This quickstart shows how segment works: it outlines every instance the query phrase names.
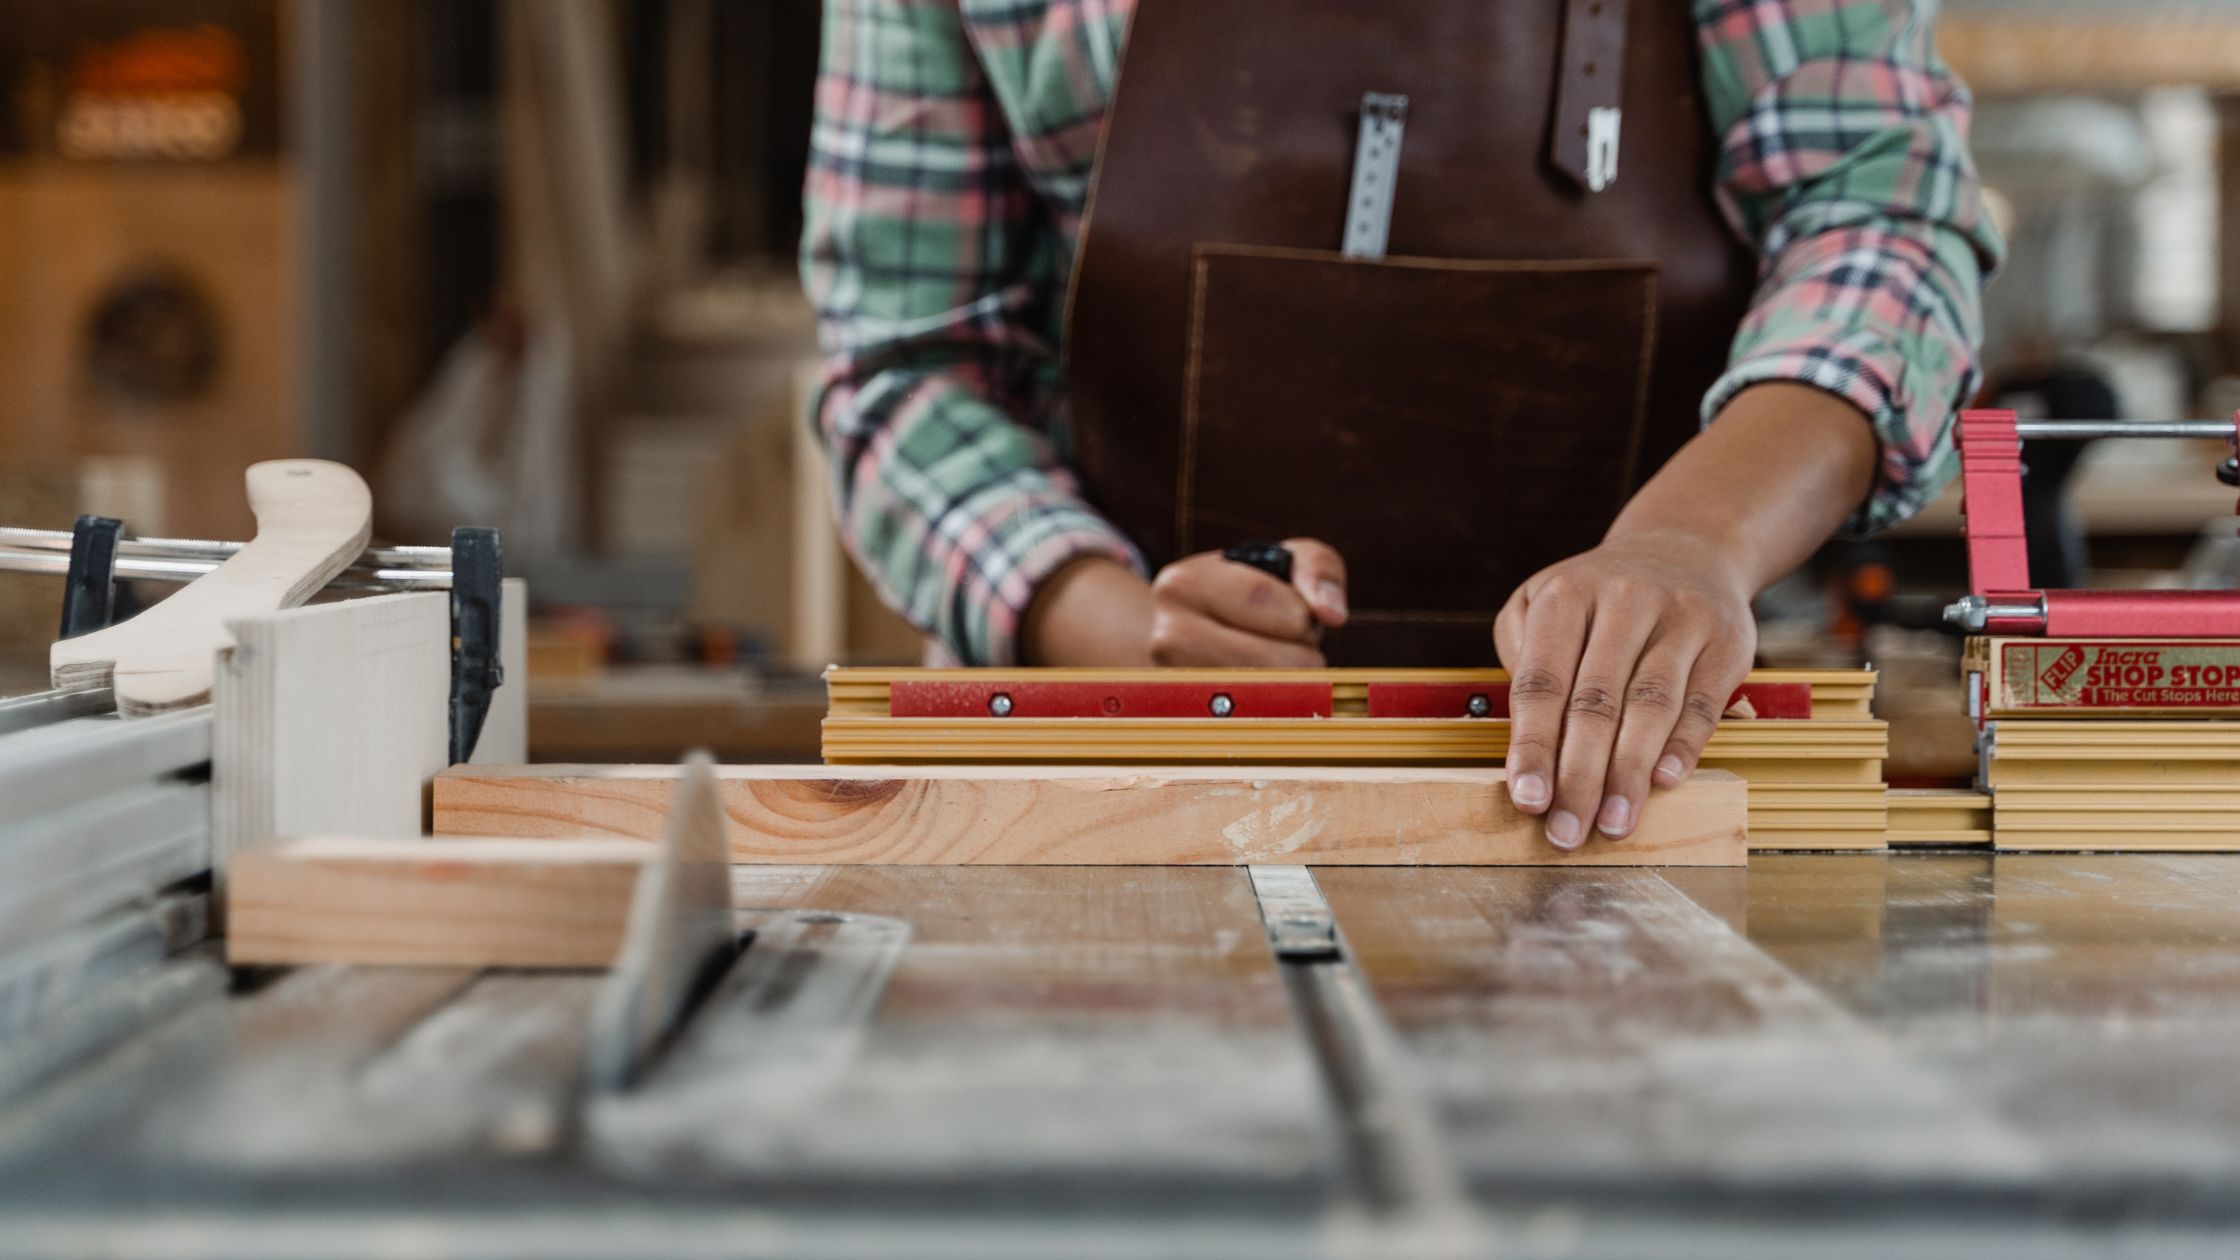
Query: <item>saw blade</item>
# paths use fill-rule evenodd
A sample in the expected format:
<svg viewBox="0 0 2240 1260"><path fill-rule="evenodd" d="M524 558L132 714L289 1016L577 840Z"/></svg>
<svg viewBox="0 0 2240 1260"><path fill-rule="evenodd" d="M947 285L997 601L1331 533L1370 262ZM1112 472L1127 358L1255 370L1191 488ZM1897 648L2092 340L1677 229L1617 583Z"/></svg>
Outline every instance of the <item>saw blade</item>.
<svg viewBox="0 0 2240 1260"><path fill-rule="evenodd" d="M634 1083L700 997L739 954L739 934L733 916L729 855L724 815L710 755L698 751L687 758L657 857L640 873L622 946L594 1007L588 1043L588 1077L594 1090L619 1090Z"/></svg>

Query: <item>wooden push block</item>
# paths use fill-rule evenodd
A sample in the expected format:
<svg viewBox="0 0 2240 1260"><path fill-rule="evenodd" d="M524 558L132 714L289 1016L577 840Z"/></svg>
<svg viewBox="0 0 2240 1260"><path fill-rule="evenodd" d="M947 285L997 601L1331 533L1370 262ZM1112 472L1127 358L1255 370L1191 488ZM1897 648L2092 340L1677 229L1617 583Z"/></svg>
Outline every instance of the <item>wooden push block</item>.
<svg viewBox="0 0 2240 1260"><path fill-rule="evenodd" d="M229 962L237 965L321 963L602 968L612 964L624 934L640 869L657 851L653 842L608 839L542 842L465 838L374 840L323 838L240 854L234 860L226 941Z"/></svg>
<svg viewBox="0 0 2240 1260"><path fill-rule="evenodd" d="M235 645L228 621L301 605L360 554L370 537L371 503L364 481L347 466L322 460L279 460L253 464L246 473L249 501L258 519L258 536L217 567L143 613L117 625L54 644L50 650L51 681L59 689L113 685L120 713L130 718L203 703L210 698L218 653Z"/></svg>
<svg viewBox="0 0 2240 1260"><path fill-rule="evenodd" d="M1731 774L1703 771L1685 785L1653 795L1633 836L1621 842L1596 838L1569 854L1547 843L1539 820L1514 811L1500 769L1391 767L729 766L717 768L733 860L740 863L1075 865L1744 865L1746 784ZM584 835L646 839L661 835L678 766L456 766L434 780L434 824L436 833L554 839Z"/></svg>

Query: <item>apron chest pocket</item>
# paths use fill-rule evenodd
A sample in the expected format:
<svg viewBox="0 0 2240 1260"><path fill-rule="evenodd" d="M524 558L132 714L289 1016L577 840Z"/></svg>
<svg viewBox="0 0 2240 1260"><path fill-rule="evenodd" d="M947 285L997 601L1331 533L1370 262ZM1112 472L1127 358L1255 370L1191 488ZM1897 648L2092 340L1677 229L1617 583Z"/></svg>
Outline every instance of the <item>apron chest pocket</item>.
<svg viewBox="0 0 2240 1260"><path fill-rule="evenodd" d="M1656 268L1644 263L1347 258L1323 251L1201 246L1194 251L1176 516L1181 555L1252 538L1315 536L1337 547L1348 562L1355 625L1333 638L1332 659L1366 656L1381 665L1487 658L1490 620L1517 584L1544 566L1592 547L1634 485L1655 336ZM1339 651L1340 640L1423 645L1403 653ZM1442 625L1467 634L1426 634Z"/></svg>

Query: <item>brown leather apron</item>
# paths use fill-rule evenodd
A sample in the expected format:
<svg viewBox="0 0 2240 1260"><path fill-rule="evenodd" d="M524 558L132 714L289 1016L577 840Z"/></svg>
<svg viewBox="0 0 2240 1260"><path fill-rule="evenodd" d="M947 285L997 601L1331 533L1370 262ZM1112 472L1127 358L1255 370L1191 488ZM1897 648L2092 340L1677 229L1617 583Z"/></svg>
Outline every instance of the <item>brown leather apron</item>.
<svg viewBox="0 0 2240 1260"><path fill-rule="evenodd" d="M1490 621L1516 585L1544 566L1593 547L1628 496L1696 430L1700 398L1720 370L1750 290L1754 265L1711 202L1713 147L1699 98L1691 6L1669 1L1566 0L1138 0L1102 151L1068 311L1068 381L1079 464L1091 497L1157 564L1246 539L1319 536L1348 559L1353 622L1325 644L1334 664L1490 663ZM1409 97L1386 257L1371 262L1339 254L1364 92ZM1585 186L1587 108L1623 103L1617 178L1592 193Z"/></svg>

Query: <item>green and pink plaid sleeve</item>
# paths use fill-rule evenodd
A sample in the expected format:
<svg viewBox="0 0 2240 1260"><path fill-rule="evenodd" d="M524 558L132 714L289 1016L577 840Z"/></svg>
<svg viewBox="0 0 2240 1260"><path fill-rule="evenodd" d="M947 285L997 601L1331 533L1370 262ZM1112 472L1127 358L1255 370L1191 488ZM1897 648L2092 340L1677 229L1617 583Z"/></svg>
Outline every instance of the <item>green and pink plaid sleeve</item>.
<svg viewBox="0 0 2240 1260"><path fill-rule="evenodd" d="M1131 0L828 0L801 267L819 315L826 365L811 412L830 455L843 535L880 592L958 662L1014 664L1022 615L1040 581L1077 556L1102 555L1142 568L1134 547L1085 502L1071 473L1059 346L1066 286ZM1765 257L1759 292L1726 372L1704 403L1707 419L1740 390L1763 380L1801 380L1845 397L1872 418L1884 452L1876 494L1852 525L1867 530L1909 515L1951 476L1951 415L1975 386L1979 284L2001 248L1985 218L1965 146L1967 96L1932 53L1933 0L1696 0L1707 108L1723 143L1718 178L1722 206Z"/></svg>
<svg viewBox="0 0 2240 1260"><path fill-rule="evenodd" d="M1721 204L1739 233L1758 245L1763 261L1758 292L1734 343L1729 369L1707 394L1702 412L1707 423L1741 389L1765 381L1799 381L1838 394L1870 417L1882 449L1875 492L1846 528L1864 534L1907 518L1933 498L1957 469L1952 425L1979 382L1980 292L2004 248L1985 211L1966 139L1969 97L1934 51L1935 0L1696 0L1702 75L1709 111L1722 141L1716 181Z"/></svg>

